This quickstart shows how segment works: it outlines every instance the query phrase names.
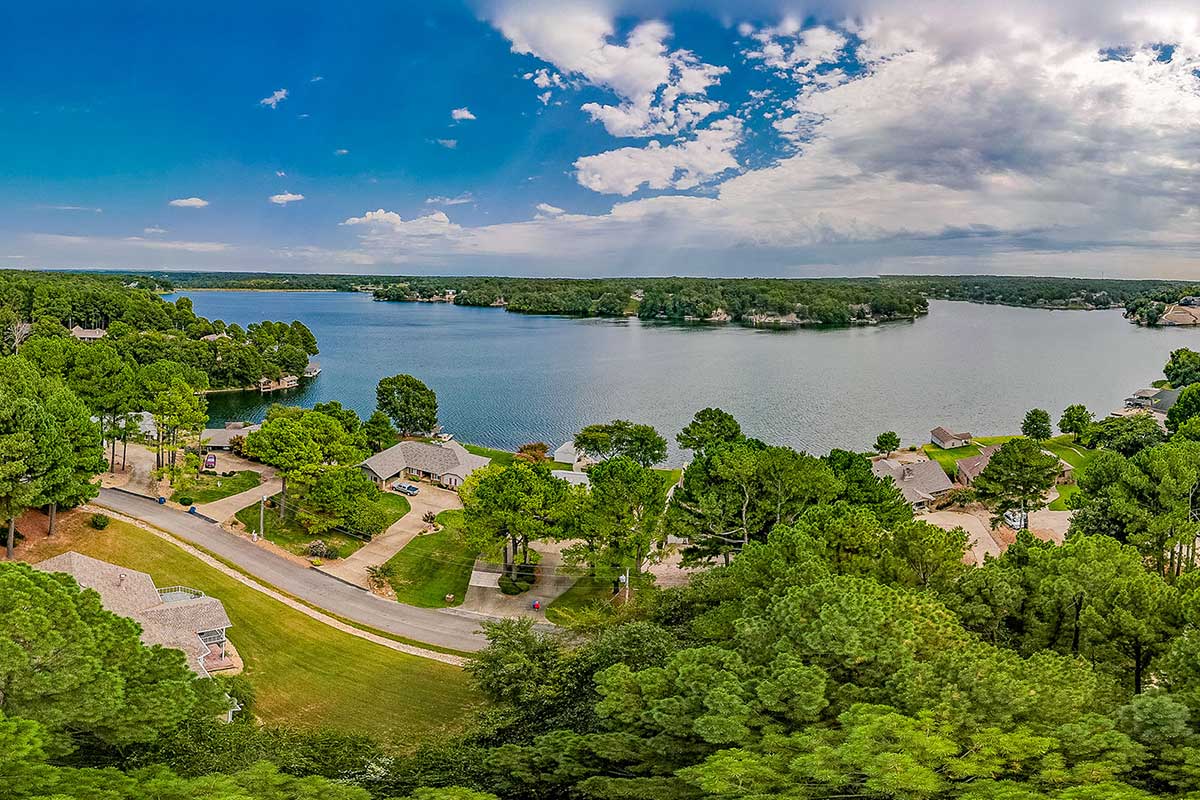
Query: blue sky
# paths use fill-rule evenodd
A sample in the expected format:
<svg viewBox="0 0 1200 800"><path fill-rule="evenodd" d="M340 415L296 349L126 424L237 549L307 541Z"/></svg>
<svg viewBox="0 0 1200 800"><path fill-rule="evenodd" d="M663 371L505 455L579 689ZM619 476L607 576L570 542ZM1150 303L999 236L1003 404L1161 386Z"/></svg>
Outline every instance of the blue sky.
<svg viewBox="0 0 1200 800"><path fill-rule="evenodd" d="M1200 21L1188 2L1058 4L864 0L789 4L482 0L387 4L245 3L1 4L0 40L0 266L207 269L388 273L817 275L889 272L982 272L1200 277L1194 257L1200 221Z"/></svg>

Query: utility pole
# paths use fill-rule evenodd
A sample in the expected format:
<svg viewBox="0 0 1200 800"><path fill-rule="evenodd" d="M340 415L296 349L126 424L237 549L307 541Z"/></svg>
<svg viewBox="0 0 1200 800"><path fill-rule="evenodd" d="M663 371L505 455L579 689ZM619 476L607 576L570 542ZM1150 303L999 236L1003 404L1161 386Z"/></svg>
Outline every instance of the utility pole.
<svg viewBox="0 0 1200 800"><path fill-rule="evenodd" d="M260 516L258 530L256 533L252 533L252 541L257 541L258 539L264 532L265 502L267 498L264 495L260 497Z"/></svg>

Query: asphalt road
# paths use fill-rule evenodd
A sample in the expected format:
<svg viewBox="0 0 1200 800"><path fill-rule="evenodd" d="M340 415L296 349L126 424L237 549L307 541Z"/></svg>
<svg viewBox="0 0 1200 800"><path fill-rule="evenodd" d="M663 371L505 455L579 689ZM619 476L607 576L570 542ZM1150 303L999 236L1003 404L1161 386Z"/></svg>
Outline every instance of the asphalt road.
<svg viewBox="0 0 1200 800"><path fill-rule="evenodd" d="M306 568L264 549L201 518L159 504L151 499L111 489L101 489L95 504L143 521L213 553L266 583L330 613L370 627L424 643L471 652L481 650L487 643L479 629L480 618L456 612L419 608L390 601L344 583L315 569Z"/></svg>

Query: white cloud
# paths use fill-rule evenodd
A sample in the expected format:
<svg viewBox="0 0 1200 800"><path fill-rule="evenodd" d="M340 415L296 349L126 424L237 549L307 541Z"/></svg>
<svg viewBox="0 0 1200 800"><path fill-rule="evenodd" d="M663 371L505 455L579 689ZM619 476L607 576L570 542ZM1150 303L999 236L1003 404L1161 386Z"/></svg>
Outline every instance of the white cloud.
<svg viewBox="0 0 1200 800"><path fill-rule="evenodd" d="M428 205L433 205L452 206L472 203L476 200L471 192L465 192L454 197L442 196L434 196L426 198L424 202Z"/></svg>
<svg viewBox="0 0 1200 800"><path fill-rule="evenodd" d="M278 177L285 177L287 173L283 170L276 170L274 174Z"/></svg>
<svg viewBox="0 0 1200 800"><path fill-rule="evenodd" d="M610 15L580 3L542 2L501 4L492 17L493 23L510 41L514 52L533 55L552 64L564 73L580 76L587 83L611 90L620 99L616 105L590 102L581 108L616 137L674 134L687 130L705 118L724 109L723 104L706 98L707 89L718 82L728 68L705 63L694 53L685 49L671 50L666 43L673 33L667 24L654 20L640 23L631 30L623 43L613 41L617 31ZM539 73L534 72L531 78L541 89L554 84L548 71L543 81L547 86L538 85Z"/></svg>
<svg viewBox="0 0 1200 800"><path fill-rule="evenodd" d="M715 122L708 128L697 132L693 139L665 146L654 140L644 147L627 147L580 158L574 163L578 183L594 191L628 196L645 184L652 189L686 189L695 187L740 166L732 153L742 140L743 132L742 122L738 118L730 117Z"/></svg>
<svg viewBox="0 0 1200 800"><path fill-rule="evenodd" d="M566 213L564 209L543 202L536 205L536 209L539 213L539 215L546 217L556 217Z"/></svg>
<svg viewBox="0 0 1200 800"><path fill-rule="evenodd" d="M202 208L208 206L209 202L201 197L191 197L173 199L169 201L168 205L176 207L187 208Z"/></svg>
<svg viewBox="0 0 1200 800"><path fill-rule="evenodd" d="M350 150L343 148L339 148L334 151L334 155L339 156L343 156L348 154Z"/></svg>
<svg viewBox="0 0 1200 800"><path fill-rule="evenodd" d="M324 77L320 75L316 75L310 79L310 83L314 83L319 82L324 80Z"/></svg>
<svg viewBox="0 0 1200 800"><path fill-rule="evenodd" d="M143 229L143 233L147 235L159 235L167 233L167 229L157 226L150 226Z"/></svg>
<svg viewBox="0 0 1200 800"><path fill-rule="evenodd" d="M284 193L276 194L269 197L269 201L274 204L281 205L285 205L305 199L305 195L294 193L286 192Z"/></svg>
<svg viewBox="0 0 1200 800"><path fill-rule="evenodd" d="M85 236L36 233L28 236L37 243L61 246L92 248L90 247L128 248L206 253L224 252L230 249L230 245L222 242L207 242L148 239L136 236L122 237Z"/></svg>
<svg viewBox="0 0 1200 800"><path fill-rule="evenodd" d="M47 206L39 206L39 208L62 211L78 211L94 213L103 213L103 209L98 207L83 206L75 205L49 205Z"/></svg>
<svg viewBox="0 0 1200 800"><path fill-rule="evenodd" d="M445 148L450 149L456 149L458 144L458 139L442 139L440 138L435 140L436 143Z"/></svg>
<svg viewBox="0 0 1200 800"><path fill-rule="evenodd" d="M260 99L259 103L264 106L274 109L277 105L288 97L288 90L285 88L276 90L267 97Z"/></svg>
<svg viewBox="0 0 1200 800"><path fill-rule="evenodd" d="M453 109L451 112L451 118L456 121L461 121L476 120L476 116L466 107Z"/></svg>

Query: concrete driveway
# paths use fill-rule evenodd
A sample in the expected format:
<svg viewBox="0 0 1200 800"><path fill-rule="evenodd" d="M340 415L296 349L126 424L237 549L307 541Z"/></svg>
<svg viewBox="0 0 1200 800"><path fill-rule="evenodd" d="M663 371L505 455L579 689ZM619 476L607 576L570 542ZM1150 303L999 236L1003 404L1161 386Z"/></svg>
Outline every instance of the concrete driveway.
<svg viewBox="0 0 1200 800"><path fill-rule="evenodd" d="M919 520L927 522L947 530L963 528L971 539L966 560L976 564L982 564L986 556L999 557L1007 546L995 536L986 522L972 514L954 511L936 511L916 516Z"/></svg>
<svg viewBox="0 0 1200 800"><path fill-rule="evenodd" d="M410 541L430 526L422 519L427 512L432 512L435 516L443 511L463 508L458 492L422 484L417 495L408 497L411 509L406 515L347 558L330 562L321 567L321 571L360 586L367 587L367 567L384 563L407 545Z"/></svg>

